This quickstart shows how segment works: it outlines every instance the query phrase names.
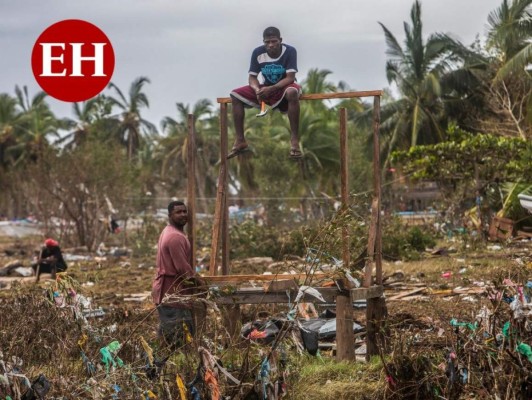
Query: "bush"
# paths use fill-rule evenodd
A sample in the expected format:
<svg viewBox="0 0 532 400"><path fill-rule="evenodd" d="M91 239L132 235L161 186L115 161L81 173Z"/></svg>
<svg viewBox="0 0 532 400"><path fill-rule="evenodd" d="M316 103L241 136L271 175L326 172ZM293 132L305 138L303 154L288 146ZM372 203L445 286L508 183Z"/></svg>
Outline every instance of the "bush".
<svg viewBox="0 0 532 400"><path fill-rule="evenodd" d="M247 221L233 227L230 232L231 238L231 258L236 259L252 257L271 257L276 260L281 260L287 255L305 256L309 249L313 249L322 255L342 259L342 232L344 227L348 228L350 253L353 261L367 250L369 226L368 222L351 216L339 217L331 220L305 226L292 230L280 229L267 226L260 226L252 221ZM418 226L408 228L397 218L383 220L383 257L393 260L418 260L425 248L436 246L435 235L427 228Z"/></svg>
<svg viewBox="0 0 532 400"><path fill-rule="evenodd" d="M252 221L246 221L233 227L230 232L231 254L231 258L266 257L278 258L280 250L281 233L276 229L266 226L260 226Z"/></svg>
<svg viewBox="0 0 532 400"><path fill-rule="evenodd" d="M383 257L392 260L420 260L421 254L426 248L435 246L436 242L432 233L426 228L416 226L408 228L397 218L385 221L383 228Z"/></svg>

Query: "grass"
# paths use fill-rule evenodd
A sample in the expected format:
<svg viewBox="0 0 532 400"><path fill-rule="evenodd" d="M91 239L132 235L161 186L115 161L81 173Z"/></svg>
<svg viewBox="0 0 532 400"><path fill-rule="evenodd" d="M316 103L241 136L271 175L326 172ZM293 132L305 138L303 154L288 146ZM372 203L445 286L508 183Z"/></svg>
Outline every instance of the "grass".
<svg viewBox="0 0 532 400"><path fill-rule="evenodd" d="M377 399L383 396L383 388L382 363L376 356L369 363L351 362L339 362L329 358L322 358L302 357L300 363L296 365L293 380L295 385L291 388L289 398L315 400L334 400Z"/></svg>
<svg viewBox="0 0 532 400"><path fill-rule="evenodd" d="M287 339L288 362L285 372L289 399L318 400L417 398L415 393L424 393L421 398L467 398L467 392L479 399L498 392L503 399L507 389L516 393L527 378L522 371L531 367L528 360L514 351L517 340L532 345L532 336L513 318L507 302L493 303L484 295L472 295L473 301L464 301L462 296L431 295L419 300L388 302L388 351L383 360L377 357L368 362L338 362L324 352L321 358L298 353L293 347L293 342ZM154 257L138 258L112 259L106 261L69 262L68 276L78 283L75 291L92 299L94 307L102 306L106 312L105 318L90 320L90 330L73 320L70 310L55 307L46 297L54 282L43 280L37 284L32 281L0 292L0 349L6 358L14 355L24 361L22 372L31 379L43 372L52 384L51 397L74 395L78 398L109 398L113 395L112 384L119 383L126 398L140 398L140 393L150 390L165 399L165 383L176 399L175 376L178 372L187 381L194 377L199 360L198 353L172 353L162 379L153 381L146 377L145 368L146 360L140 345L140 336L144 337L159 358L168 355L167 351L158 341L156 333L158 323L150 298L142 303L124 302L122 295L149 292L154 272ZM497 250L462 250L448 256L427 257L422 260L399 263L384 262L384 276L390 276L400 269L405 277L404 283L422 283L433 289L473 286L475 282L493 283L501 293L512 295L512 289L499 285L507 278L522 285L532 277L532 261L529 248L517 245ZM252 345L241 339L228 338L220 313L212 309L208 316L204 343L228 370L244 382L238 398L251 388L269 346ZM100 349L114 339L125 344L119 355L128 367L106 376L100 361ZM470 384L448 386L449 379L445 372L447 356L454 351L461 366L468 365ZM487 342L484 331L471 332L451 327L450 320L454 318L461 322L474 322L477 314L484 307L492 312L490 327L485 331L491 341ZM90 385L81 359L79 341L85 332L89 338L82 350L98 368ZM513 336L507 339L507 347L496 347L494 338L501 334L501 328L506 321L512 321ZM357 310L355 316L356 321L365 322L365 311ZM272 369L271 378L273 382L282 375L281 369ZM275 311L286 311L286 306L262 306ZM221 378L222 390L231 391L228 383ZM0 238L0 249L11 244ZM451 272L451 278L442 278L442 272ZM31 240L20 244L31 249ZM0 386L0 399L6 395ZM6 257L1 257L0 262L8 261ZM108 329L116 324L115 332ZM90 281L94 286L83 286ZM138 381L131 381L134 374ZM394 292L387 291L389 298Z"/></svg>

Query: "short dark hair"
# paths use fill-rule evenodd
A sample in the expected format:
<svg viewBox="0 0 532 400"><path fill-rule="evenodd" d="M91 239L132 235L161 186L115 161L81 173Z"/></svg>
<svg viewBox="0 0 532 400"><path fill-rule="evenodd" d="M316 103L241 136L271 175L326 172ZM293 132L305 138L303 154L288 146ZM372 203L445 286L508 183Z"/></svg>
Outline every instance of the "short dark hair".
<svg viewBox="0 0 532 400"><path fill-rule="evenodd" d="M281 34L279 29L275 27L269 27L265 29L263 33L263 38L270 37L276 37L281 38Z"/></svg>
<svg viewBox="0 0 532 400"><path fill-rule="evenodd" d="M168 204L168 213L170 214L174 208L174 207L179 206L184 206L186 207L185 203L181 201L173 201Z"/></svg>

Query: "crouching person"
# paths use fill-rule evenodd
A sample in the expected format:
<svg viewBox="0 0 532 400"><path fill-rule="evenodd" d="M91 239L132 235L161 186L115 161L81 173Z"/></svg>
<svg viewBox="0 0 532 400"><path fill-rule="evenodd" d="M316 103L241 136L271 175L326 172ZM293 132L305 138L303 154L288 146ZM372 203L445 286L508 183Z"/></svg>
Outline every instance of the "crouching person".
<svg viewBox="0 0 532 400"><path fill-rule="evenodd" d="M64 259L60 248L58 242L53 239L49 238L46 239L38 257L32 265L36 277L36 281L39 281L41 273L50 273L53 280L56 278L56 273L65 271L67 269L67 265Z"/></svg>

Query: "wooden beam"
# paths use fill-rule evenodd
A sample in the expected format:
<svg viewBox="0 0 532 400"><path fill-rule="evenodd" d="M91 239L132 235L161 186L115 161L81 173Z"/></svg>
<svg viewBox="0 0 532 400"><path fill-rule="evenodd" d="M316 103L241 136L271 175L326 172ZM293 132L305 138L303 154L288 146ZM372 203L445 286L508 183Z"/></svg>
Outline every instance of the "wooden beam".
<svg viewBox="0 0 532 400"><path fill-rule="evenodd" d="M381 186L380 179L381 175L380 160L379 130L380 124L380 97L374 96L373 119L373 173L374 191L372 207L372 218L370 230L370 243L368 243L368 255L371 262L371 266L375 265L376 277L377 285L382 284L382 264L381 223ZM379 354L379 338L382 353L386 351L385 338L383 331L385 328L383 323L387 316L386 300L381 296L381 297L368 299L366 311L366 327L367 331L366 342L367 347L366 358L369 362L371 356ZM365 284L367 283L367 279L365 279Z"/></svg>
<svg viewBox="0 0 532 400"><path fill-rule="evenodd" d="M299 281L309 279L307 280L315 282L318 280L330 279L334 279L334 277L328 274L322 273L316 273L311 275L307 274L288 274L266 275L228 275L208 276L204 276L203 279L208 283L227 282L238 283L252 281L264 281L269 282L278 280L282 280L295 279Z"/></svg>
<svg viewBox="0 0 532 400"><path fill-rule="evenodd" d="M336 319L337 323L336 336L337 347L336 358L338 361L349 360L353 360L355 356L353 342L354 344L353 325L353 307L349 292L340 292L336 299ZM347 113L346 108L341 107L339 117L340 135L341 187L342 213L348 213L348 161L347 120ZM347 225L342 228L342 255L343 265L345 269L349 269L349 238Z"/></svg>
<svg viewBox="0 0 532 400"><path fill-rule="evenodd" d="M377 151L374 150L374 169L376 174L374 184L375 197L377 198L377 211L378 213L375 242L376 285L382 285L383 281L382 266L382 236L381 211L382 197L381 180L380 157L380 145L379 141L380 119L380 97L375 95L374 100L373 125L374 136L373 134L374 143L374 147Z"/></svg>
<svg viewBox="0 0 532 400"><path fill-rule="evenodd" d="M347 127L347 109L342 107L340 110L340 140L341 182L341 204L343 213L347 213L349 205L348 184L348 150ZM345 225L342 230L342 242L343 246L342 257L344 268L349 268L349 240L348 229Z"/></svg>
<svg viewBox="0 0 532 400"><path fill-rule="evenodd" d="M245 304L285 304L292 303L298 291L289 291L290 298L285 291L277 292L266 292L261 288L242 288L231 294L218 297L213 299L218 305ZM374 286L369 288L356 288L350 290L350 295L346 297L352 301L376 298L382 297L383 291L383 286ZM338 288L316 288L327 303L333 303L337 301L339 293ZM303 302L321 303L319 300L312 296L305 294L300 301Z"/></svg>
<svg viewBox="0 0 532 400"><path fill-rule="evenodd" d="M227 104L220 104L220 167L217 185L217 192L212 235L209 271L210 275L216 275L217 271L218 251L220 243L220 238L222 235L222 272L224 268L224 258L228 257L227 226L224 222L227 212L226 195L227 187ZM225 261L225 268L227 268L227 258Z"/></svg>
<svg viewBox="0 0 532 400"><path fill-rule="evenodd" d="M363 97L382 96L383 93L382 90L374 90L372 91L359 91L347 92L329 93L325 93L303 94L300 98L300 100L323 100L334 99L357 98ZM224 104L231 103L231 97L223 97L221 98L217 98L217 103Z"/></svg>
<svg viewBox="0 0 532 400"><path fill-rule="evenodd" d="M366 287L372 286L373 267L375 263L374 256L375 258L375 244L377 235L378 223L378 199L374 196L372 200L371 208L370 223L368 236L368 240L367 249L368 257L365 264L364 279L363 285Z"/></svg>
<svg viewBox="0 0 532 400"><path fill-rule="evenodd" d="M227 118L228 118L227 104L220 104L220 144L221 150L220 154L221 158L221 164L223 165L226 172L223 176L222 184L224 188L222 198L221 221L222 221L221 225L222 269L221 274L226 275L230 273L229 248L229 217L227 199L228 184L227 167L228 130Z"/></svg>
<svg viewBox="0 0 532 400"><path fill-rule="evenodd" d="M196 146L195 119L193 114L188 114L188 120L187 118L188 128L187 159L187 200L188 218L187 229L188 237L191 247L191 257L190 264L194 269L196 265L196 233L195 224L196 206L195 208L196 200L195 170L196 158Z"/></svg>
<svg viewBox="0 0 532 400"><path fill-rule="evenodd" d="M209 273L213 276L217 274L217 267L219 242L220 236L221 224L222 212L223 192L225 189L223 183L225 179L226 170L226 166L222 163L219 174L217 186L217 193L213 223L212 237L211 242L211 249L210 258Z"/></svg>
<svg viewBox="0 0 532 400"><path fill-rule="evenodd" d="M402 293L398 294L389 298L388 297L388 301L392 301L400 299L404 297L410 296L410 295L422 292L426 290L428 288L424 287L420 287L422 288L418 288Z"/></svg>

